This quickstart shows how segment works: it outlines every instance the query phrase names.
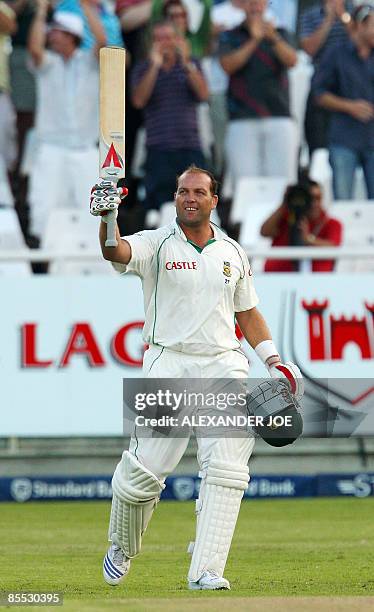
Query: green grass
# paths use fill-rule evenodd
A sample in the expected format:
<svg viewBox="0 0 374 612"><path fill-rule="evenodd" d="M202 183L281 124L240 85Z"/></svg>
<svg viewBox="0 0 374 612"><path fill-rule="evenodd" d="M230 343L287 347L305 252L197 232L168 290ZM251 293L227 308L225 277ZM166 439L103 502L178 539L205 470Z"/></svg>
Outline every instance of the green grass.
<svg viewBox="0 0 374 612"><path fill-rule="evenodd" d="M106 503L28 503L24 505L12 503L0 505L0 590L49 591L63 591L66 603L81 600L69 609L83 610L116 609L127 600L126 610L151 610L146 602L156 598L202 600L214 596L216 604L213 609L227 609L217 604L217 597L223 602L233 597L278 596L374 596L374 499L345 499L244 501L225 574L231 582L232 592L192 593L186 590L185 578L190 560L185 548L194 535L194 504L190 502L160 502L144 539L142 554L135 560L125 584L114 589L104 584L101 575L101 561L106 549L106 532L110 505Z"/></svg>

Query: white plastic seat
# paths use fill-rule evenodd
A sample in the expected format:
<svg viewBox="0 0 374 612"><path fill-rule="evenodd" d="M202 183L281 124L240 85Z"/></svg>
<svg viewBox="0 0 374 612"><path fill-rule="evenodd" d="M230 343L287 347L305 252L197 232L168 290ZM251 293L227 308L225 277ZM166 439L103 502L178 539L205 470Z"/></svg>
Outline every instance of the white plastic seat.
<svg viewBox="0 0 374 612"><path fill-rule="evenodd" d="M27 248L21 229L18 217L16 211L11 207L0 207L0 250L22 250ZM29 262L12 262L0 261L0 276L29 276L31 273L31 268Z"/></svg>
<svg viewBox="0 0 374 612"><path fill-rule="evenodd" d="M343 246L351 247L366 247L370 246L374 247L374 202L369 200L365 201L340 201L333 204L330 210L331 216L339 220L343 225ZM340 273L347 272L374 272L374 259L366 259L344 259L338 260L336 267L336 271Z"/></svg>
<svg viewBox="0 0 374 612"><path fill-rule="evenodd" d="M251 264L252 271L256 273L264 271L263 270L265 259L263 258L254 258L252 261L250 255L251 249L262 248L271 246L271 239L262 237L260 235L260 230L263 223L274 211L276 207L270 204L263 203L263 204L251 206L248 209L247 215L243 223L242 223L239 235L239 243L249 252L248 254Z"/></svg>
<svg viewBox="0 0 374 612"><path fill-rule="evenodd" d="M102 274L106 275L115 274L109 262L103 260L99 243L98 233L99 229L99 220L90 215L89 212L58 208L50 212L46 225L46 229L42 238L42 244L43 248L59 253L68 253L72 251L97 251L97 260L83 261L60 260L51 263L49 270L50 273L56 275L85 275Z"/></svg>
<svg viewBox="0 0 374 612"><path fill-rule="evenodd" d="M274 209L281 204L288 180L284 177L247 177L239 180L235 191L230 218L233 223L241 223L245 222L248 212L253 206L264 205Z"/></svg>

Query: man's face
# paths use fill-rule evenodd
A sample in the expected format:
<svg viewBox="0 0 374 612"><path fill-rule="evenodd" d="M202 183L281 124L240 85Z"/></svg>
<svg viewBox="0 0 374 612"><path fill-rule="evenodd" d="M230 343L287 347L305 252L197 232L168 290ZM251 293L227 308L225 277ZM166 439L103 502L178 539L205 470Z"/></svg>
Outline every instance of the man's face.
<svg viewBox="0 0 374 612"><path fill-rule="evenodd" d="M72 35L67 32L65 32L56 28L52 28L48 36L51 49L57 53L62 54L71 48L71 43L73 38Z"/></svg>
<svg viewBox="0 0 374 612"><path fill-rule="evenodd" d="M172 25L163 24L165 25L156 26L153 32L153 41L158 45L159 49L162 54L169 54L175 52L176 46L176 35Z"/></svg>
<svg viewBox="0 0 374 612"><path fill-rule="evenodd" d="M252 18L262 18L266 10L267 6L267 0L236 0L232 3L238 8L241 8L246 13L248 17Z"/></svg>
<svg viewBox="0 0 374 612"><path fill-rule="evenodd" d="M207 221L210 217L211 211L216 207L218 199L217 196L211 194L211 181L209 176L203 173L185 173L179 178L177 191L174 195L178 221L189 227L197 227Z"/></svg>
<svg viewBox="0 0 374 612"><path fill-rule="evenodd" d="M359 35L362 41L363 42L370 47L374 49L374 13L371 13L365 21L357 25L357 30Z"/></svg>
<svg viewBox="0 0 374 612"><path fill-rule="evenodd" d="M168 7L166 15L168 19L172 22L173 26L178 32L185 33L188 28L188 17L187 12L183 5L173 4Z"/></svg>
<svg viewBox="0 0 374 612"><path fill-rule="evenodd" d="M323 196L321 188L318 186L312 186L310 189L311 199L312 197L312 202L310 210L308 216L310 219L314 219L318 218L323 210L322 199L323 201Z"/></svg>

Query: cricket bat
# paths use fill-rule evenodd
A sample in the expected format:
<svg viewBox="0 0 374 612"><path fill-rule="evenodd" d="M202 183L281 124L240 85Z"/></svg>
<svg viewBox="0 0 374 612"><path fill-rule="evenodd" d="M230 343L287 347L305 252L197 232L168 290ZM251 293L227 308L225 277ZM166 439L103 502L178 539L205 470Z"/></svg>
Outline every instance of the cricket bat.
<svg viewBox="0 0 374 612"><path fill-rule="evenodd" d="M120 178L125 178L125 166L124 162L125 150L125 65L126 53L123 48L115 47L102 47L100 51L99 59L100 79L100 116L99 159L99 174L101 178L117 183ZM111 214L107 224L106 247L116 247L118 243L116 239L116 221Z"/></svg>

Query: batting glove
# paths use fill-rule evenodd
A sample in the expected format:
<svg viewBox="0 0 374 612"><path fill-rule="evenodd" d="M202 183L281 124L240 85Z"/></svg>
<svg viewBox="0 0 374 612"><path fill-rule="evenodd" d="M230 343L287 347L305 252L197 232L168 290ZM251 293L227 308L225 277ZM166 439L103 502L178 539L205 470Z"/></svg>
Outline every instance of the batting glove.
<svg viewBox="0 0 374 612"><path fill-rule="evenodd" d="M286 362L285 364L279 363L272 365L268 366L268 370L271 377L277 379L286 379L289 383L291 391L297 401L300 401L304 394L304 383L302 375L299 369L296 365L291 362Z"/></svg>
<svg viewBox="0 0 374 612"><path fill-rule="evenodd" d="M91 189L90 206L90 213L95 216L103 216L103 221L107 221L106 216L111 212L110 216L115 216L117 219L118 212L118 208L121 203L121 199L126 197L128 193L127 188L118 188L114 182L102 180Z"/></svg>

